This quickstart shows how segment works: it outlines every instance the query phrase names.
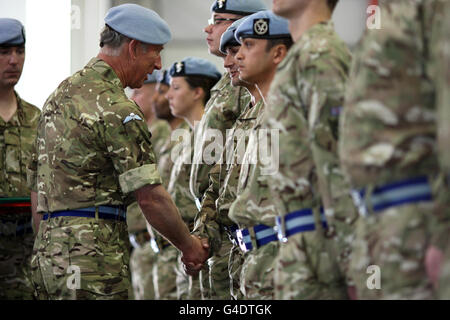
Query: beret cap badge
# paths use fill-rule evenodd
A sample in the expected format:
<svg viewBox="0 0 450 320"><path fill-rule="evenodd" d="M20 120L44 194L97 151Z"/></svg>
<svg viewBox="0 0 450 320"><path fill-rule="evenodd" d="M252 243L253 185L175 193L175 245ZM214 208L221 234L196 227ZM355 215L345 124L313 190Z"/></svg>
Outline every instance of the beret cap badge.
<svg viewBox="0 0 450 320"><path fill-rule="evenodd" d="M254 20L253 31L254 29L255 34L260 36L265 35L269 33L269 19L265 19L261 18L261 19Z"/></svg>

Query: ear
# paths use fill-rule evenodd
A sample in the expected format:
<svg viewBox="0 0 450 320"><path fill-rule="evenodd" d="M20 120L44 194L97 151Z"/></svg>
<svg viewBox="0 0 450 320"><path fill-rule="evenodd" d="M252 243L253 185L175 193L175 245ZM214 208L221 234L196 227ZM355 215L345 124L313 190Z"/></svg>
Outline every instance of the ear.
<svg viewBox="0 0 450 320"><path fill-rule="evenodd" d="M284 59L287 54L287 48L286 46L282 44L279 44L272 48L273 52L273 61L275 64L279 64Z"/></svg>
<svg viewBox="0 0 450 320"><path fill-rule="evenodd" d="M128 52L131 59L134 60L136 59L138 55L139 41L132 39L128 44Z"/></svg>
<svg viewBox="0 0 450 320"><path fill-rule="evenodd" d="M194 90L194 97L196 100L201 99L203 99L205 95L205 93L204 89L200 87L196 87Z"/></svg>

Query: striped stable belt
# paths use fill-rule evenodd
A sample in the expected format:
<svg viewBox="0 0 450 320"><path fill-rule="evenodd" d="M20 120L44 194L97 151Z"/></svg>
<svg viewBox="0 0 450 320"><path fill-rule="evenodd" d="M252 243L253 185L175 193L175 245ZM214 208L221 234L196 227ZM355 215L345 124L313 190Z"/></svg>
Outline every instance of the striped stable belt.
<svg viewBox="0 0 450 320"><path fill-rule="evenodd" d="M417 178L408 179L376 187L375 187L370 195L367 194L367 189L357 190L352 190L352 197L355 205L358 209L361 216L367 216L370 212L377 213L388 208L415 203L432 201L432 191L427 176L415 177Z"/></svg>
<svg viewBox="0 0 450 320"><path fill-rule="evenodd" d="M61 217L77 217L96 218L96 211L98 211L98 218L102 219L111 220L126 221L126 210L124 210L123 206L100 206L96 207L92 207L70 210L58 211L50 213L43 214L43 220L47 220L52 218Z"/></svg>
<svg viewBox="0 0 450 320"><path fill-rule="evenodd" d="M283 216L276 216L275 221L276 225L274 229L276 230L278 240L283 243L287 242L288 238L298 233L313 231L316 229L314 215L313 210L309 208L305 208L288 214ZM320 208L320 218L322 226L325 230L328 227L325 216L323 208Z"/></svg>
<svg viewBox="0 0 450 320"><path fill-rule="evenodd" d="M243 252L247 252L265 245L273 241L278 241L277 233L274 228L263 224L260 224L255 226L247 228L241 229L236 230L236 237L240 248Z"/></svg>

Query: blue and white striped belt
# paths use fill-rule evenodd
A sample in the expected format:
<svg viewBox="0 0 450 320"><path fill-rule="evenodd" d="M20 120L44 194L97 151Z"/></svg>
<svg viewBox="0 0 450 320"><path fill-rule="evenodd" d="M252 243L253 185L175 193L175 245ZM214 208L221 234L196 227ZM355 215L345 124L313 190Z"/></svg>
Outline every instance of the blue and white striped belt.
<svg viewBox="0 0 450 320"><path fill-rule="evenodd" d="M381 186L375 187L369 197L367 197L367 189L357 190L352 190L352 197L356 207L358 208L360 215L365 216L369 214L368 208L371 208L374 213L382 211L388 208L406 204L432 201L432 191L427 177L425 176L399 181Z"/></svg>
<svg viewBox="0 0 450 320"><path fill-rule="evenodd" d="M97 207L92 207L70 210L59 211L53 212L49 214L47 213L43 215L43 220L45 220L57 217L64 217L62 216L71 217L81 217L96 218L96 211L98 208L98 218L102 219L113 220L126 221L126 212L122 206L99 206Z"/></svg>
<svg viewBox="0 0 450 320"><path fill-rule="evenodd" d="M277 233L274 228L263 224L260 224L249 228L239 229L236 230L236 237L240 248L243 252L247 252L265 245L273 241L278 241Z"/></svg>
<svg viewBox="0 0 450 320"><path fill-rule="evenodd" d="M316 230L314 215L312 209L306 208L288 214L284 216L277 216L275 219L276 225L275 229L277 232L278 240L283 243L287 242L288 238L298 233ZM328 227L323 209L322 207L320 210L320 218L322 226L326 229Z"/></svg>

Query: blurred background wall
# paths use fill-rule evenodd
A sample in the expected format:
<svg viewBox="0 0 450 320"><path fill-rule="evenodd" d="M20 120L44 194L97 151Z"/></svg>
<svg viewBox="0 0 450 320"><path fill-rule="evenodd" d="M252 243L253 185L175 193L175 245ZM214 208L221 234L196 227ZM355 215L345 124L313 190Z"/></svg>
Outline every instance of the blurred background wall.
<svg viewBox="0 0 450 320"><path fill-rule="evenodd" d="M162 53L163 67L167 68L174 62L188 56L195 56L207 58L223 70L222 59L209 55L205 39L204 29L211 14L210 9L213 0L140 0L132 1L112 0L0 0L0 17L9 17L18 19L25 25L27 38L26 49L26 61L22 77L16 88L22 97L41 108L47 98L62 80L81 68L93 57L97 55L99 47L99 35L104 25L104 16L110 7L126 3L136 3L154 10L160 14L168 23L171 28L173 36L173 41L166 45ZM337 31L351 48L356 44L364 30L367 16L366 11L368 0L340 0L333 16ZM263 0L267 3L268 9L272 7L272 0Z"/></svg>

